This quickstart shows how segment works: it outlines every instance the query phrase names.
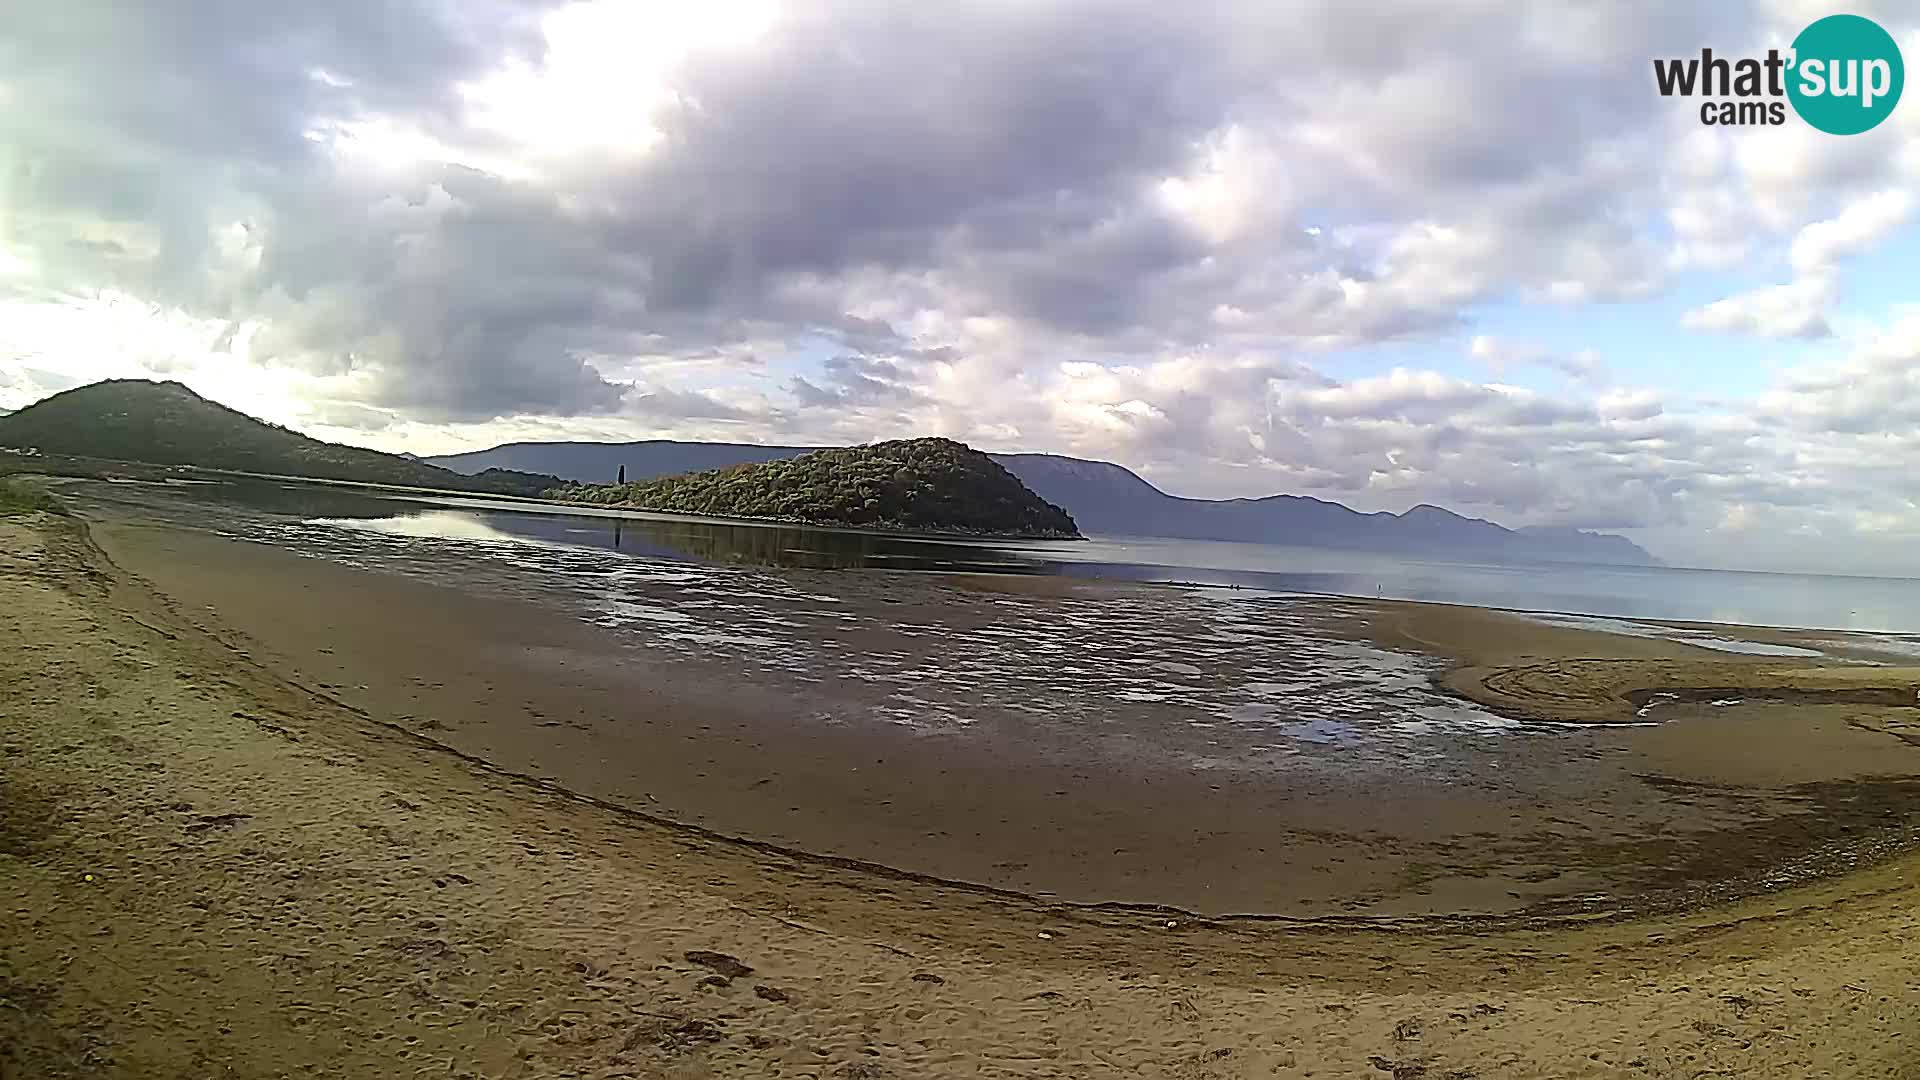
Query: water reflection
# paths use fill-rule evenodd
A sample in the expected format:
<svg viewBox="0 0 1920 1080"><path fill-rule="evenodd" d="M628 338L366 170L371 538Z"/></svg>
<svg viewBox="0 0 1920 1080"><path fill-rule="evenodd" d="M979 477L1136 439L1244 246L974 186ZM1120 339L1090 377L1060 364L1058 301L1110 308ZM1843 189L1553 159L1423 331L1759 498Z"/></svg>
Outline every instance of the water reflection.
<svg viewBox="0 0 1920 1080"><path fill-rule="evenodd" d="M611 550L642 558L699 563L820 569L884 568L901 570L1042 573L1055 569L1049 561L985 541L921 538L848 530L740 522L589 507L568 507L482 498L380 494L348 486L236 480L184 488L137 484L73 484L70 489L97 503L138 503L147 516L175 516L183 524L202 524L206 518L182 507L197 502L219 511L242 511L403 536L496 543L535 543Z"/></svg>
<svg viewBox="0 0 1920 1080"><path fill-rule="evenodd" d="M878 534L796 527L611 516L585 516L469 510L419 510L396 514L388 503L384 516L331 516L311 518L313 522L413 537L512 543L536 543L603 548L644 558L707 563L825 569L885 568L907 570L976 571L1031 573L1043 569L1040 563L1010 557L990 546L886 536Z"/></svg>
<svg viewBox="0 0 1920 1080"><path fill-rule="evenodd" d="M335 526L399 536L509 543L532 543L533 539L490 526L480 515L454 511L425 511L386 517L319 517L308 519L314 524Z"/></svg>
<svg viewBox="0 0 1920 1080"><path fill-rule="evenodd" d="M984 541L926 538L471 497L381 493L344 485L231 481L190 487L76 482L68 490L100 503L137 503L139 514L202 527L223 514L248 513L432 539L486 543L532 543L611 551L646 560L728 566L1046 574L1144 582L1177 582L1226 587L1248 594L1319 594L1466 604L1516 610L1574 613L1633 619L1686 620L1911 634L1920 633L1920 581L1658 568L1567 565L1470 565L1279 545L1099 537L1086 541Z"/></svg>

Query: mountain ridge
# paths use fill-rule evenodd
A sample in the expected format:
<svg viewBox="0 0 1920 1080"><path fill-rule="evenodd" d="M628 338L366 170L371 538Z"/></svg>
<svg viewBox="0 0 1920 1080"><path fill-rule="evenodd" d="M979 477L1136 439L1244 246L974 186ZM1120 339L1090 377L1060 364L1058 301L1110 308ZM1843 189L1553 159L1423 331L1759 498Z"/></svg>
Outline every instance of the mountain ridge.
<svg viewBox="0 0 1920 1080"><path fill-rule="evenodd" d="M532 495L556 485L560 478L495 468L473 471L450 470L421 461L359 447L330 443L266 422L199 395L180 382L129 379L102 381L56 393L0 418L0 447L36 449L47 454L118 461L507 495Z"/></svg>
<svg viewBox="0 0 1920 1080"><path fill-rule="evenodd" d="M614 482L625 465L632 481L783 461L808 453L846 448L644 440L630 443L512 443L464 454L422 458L327 443L210 401L177 382L110 380L64 391L0 417L0 445L71 456L510 495L539 495L568 481ZM1514 529L1424 503L1400 513L1363 513L1336 502L1295 494L1210 501L1171 495L1116 463L1041 453L984 454L1040 501L1062 510L1086 533L1276 544L1456 559L1660 565L1660 561L1623 536L1562 527L1536 526Z"/></svg>
<svg viewBox="0 0 1920 1080"><path fill-rule="evenodd" d="M1514 529L1424 503L1400 513L1357 511L1338 502L1292 494L1221 500L1196 499L1168 494L1123 466L1110 462L1041 453L989 454L1039 497L1067 511L1085 533L1095 534L1298 545L1416 556L1450 556L1515 561L1586 562L1616 565L1664 565L1623 535L1539 525ZM690 461L706 468L787 458L826 448L759 444L692 442L653 439L622 443L565 441L508 443L488 449L421 459L456 471L493 466L551 472L566 479L612 481L624 465L631 482L687 470Z"/></svg>

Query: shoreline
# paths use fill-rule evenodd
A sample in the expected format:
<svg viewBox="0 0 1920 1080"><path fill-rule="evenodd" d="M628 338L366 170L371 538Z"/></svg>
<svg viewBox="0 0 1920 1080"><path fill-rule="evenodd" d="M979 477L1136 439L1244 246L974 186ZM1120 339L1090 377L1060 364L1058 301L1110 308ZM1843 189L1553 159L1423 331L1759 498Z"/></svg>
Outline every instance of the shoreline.
<svg viewBox="0 0 1920 1080"><path fill-rule="evenodd" d="M950 540L1051 541L1086 541L1088 537L1080 533L1027 533L954 529L924 529L890 525L884 522L868 525L795 517L702 514L649 507L630 503L602 503L585 500L561 499L543 495L530 497L544 504L572 508L600 507L606 510L658 515L664 518L728 524L803 527L812 530L879 536L901 539Z"/></svg>
<svg viewBox="0 0 1920 1080"><path fill-rule="evenodd" d="M163 482L168 478L207 476L219 479L248 479L372 490L401 496L503 500L531 512L576 513L600 511L623 512L697 522L770 527L798 526L810 529L912 540L1086 541L1085 534L1021 533L913 529L880 525L866 526L798 518L708 515L630 505L555 498L548 495L479 489L431 488L383 482L256 472L178 464L173 465L112 459L19 453L0 446L0 454L29 464L27 469L11 470L16 475L70 477L111 481L113 471L141 473L141 482ZM40 473L38 468L57 463L72 472Z"/></svg>
<svg viewBox="0 0 1920 1080"><path fill-rule="evenodd" d="M274 1075L319 1062L325 1075L374 1076L428 1066L457 1075L938 1077L1006 1074L1228 1077L1285 1075L1681 1076L1719 1067L1757 1076L1898 1076L1920 1061L1912 939L1919 926L1913 856L1777 893L1655 919L1466 934L1422 920L1303 925L1083 909L872 874L699 836L488 773L328 699L287 684L252 641L209 639L184 613L111 566L90 566L84 534L0 520L0 618L17 647L1 657L0 805L0 901L26 916L0 942L0 975L13 1010L0 1010L0 1037L31 1076Z"/></svg>
<svg viewBox="0 0 1920 1080"><path fill-rule="evenodd" d="M1303 929L1398 929L1415 926L1434 931L1476 933L1492 930L1542 930L1561 926L1630 921L1652 914L1681 913L1778 890L1786 884L1840 875L1884 863L1920 846L1920 819L1897 840L1876 836L1850 853L1816 849L1794 853L1744 881L1745 875L1674 889L1650 891L1601 908L1559 903L1500 912L1428 911L1413 913L1351 914L1323 911L1303 915L1274 911L1208 910L1149 900L1065 898L1047 890L1025 890L962 877L944 876L874 859L849 856L765 839L748 832L729 831L623 800L578 790L548 775L518 771L483 754L469 752L445 740L443 731L427 731L389 720L345 700L338 685L321 683L318 690L295 682L296 686L377 725L508 783L647 824L773 858L821 865L864 875L1089 916L1172 917L1216 926L1267 925ZM981 574L968 586L990 592L1047 579ZM249 658L261 643L243 636L234 642L221 630L210 636ZM1481 670L1454 666L1433 677L1440 684L1457 672ZM1508 614L1490 609L1461 609L1499 619ZM1575 722L1585 726L1609 728L1611 721ZM1914 803L1920 807L1920 785L1916 785ZM1532 715L1527 722L1555 723ZM108 552L88 539L103 558ZM1389 611L1404 606L1399 602L1388 602ZM1569 634L1591 636L1589 631L1573 630ZM1480 700L1456 690L1464 700Z"/></svg>
<svg viewBox="0 0 1920 1080"><path fill-rule="evenodd" d="M1052 541L1154 541L1174 538L1104 535L1064 537L1028 537L962 533L892 531L778 518L736 518L562 501L511 493L413 487L369 482L115 461L107 459L65 459L159 474L120 482L165 484L174 473L201 473L221 479L256 480L347 489L362 489L432 505L465 508L468 500L509 504L501 509L558 516L602 517L775 528L789 525L815 531L933 542L1011 540ZM1272 594L1305 597L1329 602L1382 603L1412 607L1482 610L1522 617L1571 617L1682 630L1734 632L1744 640L1790 644L1807 641L1830 646L1850 642L1860 646L1852 654L1920 662L1920 644L1911 652L1875 652L1869 647L1873 639L1892 639L1920 643L1920 631L1871 631L1842 627L1632 616L1569 609L1505 607L1457 602L1378 597L1360 593L1322 592L1291 590ZM1494 565L1543 568L1654 569L1693 573L1793 577L1800 576L1866 581L1920 580L1853 575L1638 564L1520 562ZM1055 577L1113 586L1264 592L1258 586L1183 580L1143 580L1002 572L1002 576ZM117 482L91 473L0 469L0 475ZM1386 550L1362 552L1389 558L1407 558L1405 554ZM983 576L987 570L922 571ZM1198 541L1236 545L1241 541ZM0 459L14 452L0 447Z"/></svg>
<svg viewBox="0 0 1920 1080"><path fill-rule="evenodd" d="M1453 658L1430 677L1450 693L1540 722L1593 705L1602 715L1544 740L1501 736L1459 744L1460 769L1382 772L1356 760L1347 774L1298 769L1286 758L1206 765L1239 745L1150 708L1130 720L1110 711L1037 725L1014 716L946 730L865 721L855 685L805 684L647 647L552 609L182 530L103 520L95 537L114 559L184 603L210 630L244 641L301 684L474 759L645 814L789 850L1055 901L1227 916L1537 918L1685 907L1743 880L1758 889L1776 862L1857 846L1856 830L1875 829L1885 808L1914 803L1898 780L1920 773L1920 747L1855 726L1882 711L1869 705L1818 708L1811 726L1762 707L1742 711L1793 726L1754 759L1728 764L1711 733L1729 721L1710 714L1647 731L1594 724L1631 704L1615 690L1650 673L1691 672L1717 687L1773 668L1763 657L1711 656L1691 645L1539 625L1490 610L1372 603L1308 607L1338 637ZM936 625L949 635L1000 619L992 598L1012 589L1044 613L1058 600L1108 612L1124 595L1161 612L1152 590L1102 588L1065 596L1022 579L826 573L788 575L802 591L834 589L838 614L870 612L877 628L836 634L835 650L898 649L886 625ZM1534 678L1572 701L1454 686L1463 674ZM1694 838L1684 860L1668 849L1668 834ZM1539 662L1541 655L1609 659ZM941 701L936 682L920 698Z"/></svg>

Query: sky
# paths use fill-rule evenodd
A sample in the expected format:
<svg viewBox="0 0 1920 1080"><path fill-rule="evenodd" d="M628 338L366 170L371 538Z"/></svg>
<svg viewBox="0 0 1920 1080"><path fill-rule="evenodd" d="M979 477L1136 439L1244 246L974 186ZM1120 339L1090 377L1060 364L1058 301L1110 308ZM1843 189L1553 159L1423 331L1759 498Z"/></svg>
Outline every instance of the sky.
<svg viewBox="0 0 1920 1080"><path fill-rule="evenodd" d="M1836 8L1802 3L1155 2L715 0L690 3L464 0L267 4L238 0L19 4L0 28L0 408L104 377L170 378L251 414L340 442L432 455L524 439L678 438L821 445L940 434L992 451L1047 451L1120 462L1176 495L1312 494L1369 511L1432 503L1513 526L1547 524L1619 531L1678 564L1920 576L1920 101L1860 136L1827 136L1790 114L1783 126L1704 127L1696 105L1655 92L1654 58L1760 54ZM1905 2L1847 7L1875 19L1920 58L1920 12Z"/></svg>

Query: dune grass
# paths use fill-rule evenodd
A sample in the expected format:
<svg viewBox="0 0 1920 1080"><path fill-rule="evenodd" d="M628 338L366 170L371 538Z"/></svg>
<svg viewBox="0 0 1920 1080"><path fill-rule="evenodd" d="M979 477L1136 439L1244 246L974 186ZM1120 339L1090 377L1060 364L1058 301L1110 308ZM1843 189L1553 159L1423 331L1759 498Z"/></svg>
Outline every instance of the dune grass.
<svg viewBox="0 0 1920 1080"><path fill-rule="evenodd" d="M62 512L57 502L43 487L33 480L15 476L0 476L0 516L7 516L41 512L58 514Z"/></svg>

